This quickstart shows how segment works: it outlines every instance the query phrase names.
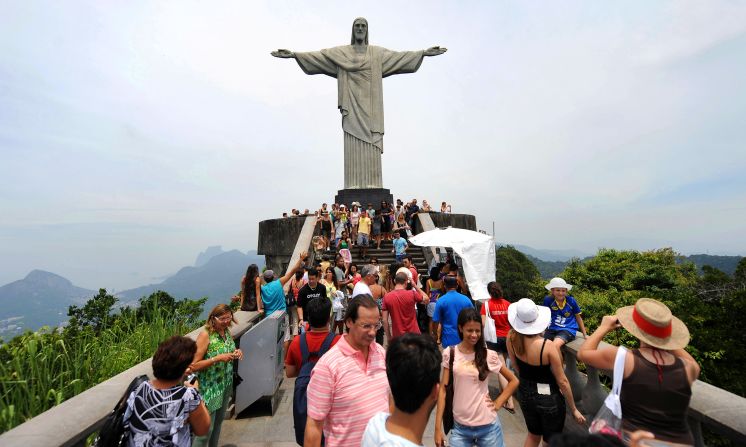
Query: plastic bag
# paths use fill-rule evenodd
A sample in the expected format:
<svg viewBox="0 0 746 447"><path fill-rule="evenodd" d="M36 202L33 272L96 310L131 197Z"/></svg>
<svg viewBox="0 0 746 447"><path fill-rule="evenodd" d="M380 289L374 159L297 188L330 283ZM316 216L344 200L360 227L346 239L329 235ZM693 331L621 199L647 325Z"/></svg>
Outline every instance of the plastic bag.
<svg viewBox="0 0 746 447"><path fill-rule="evenodd" d="M621 388L624 375L624 364L627 350L623 347L619 347L615 358L612 389L591 423L589 429L589 433L594 433L622 438L622 409L620 399Z"/></svg>

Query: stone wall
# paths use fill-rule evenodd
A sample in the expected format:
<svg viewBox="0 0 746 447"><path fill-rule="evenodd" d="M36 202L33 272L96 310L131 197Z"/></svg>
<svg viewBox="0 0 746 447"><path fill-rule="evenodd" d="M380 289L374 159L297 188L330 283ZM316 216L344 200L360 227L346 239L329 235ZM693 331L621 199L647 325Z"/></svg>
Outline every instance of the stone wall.
<svg viewBox="0 0 746 447"><path fill-rule="evenodd" d="M258 254L265 256L267 268L279 272L284 272L289 262L295 248L296 243L307 217L287 217L289 218L270 219L259 222L258 248L257 249Z"/></svg>
<svg viewBox="0 0 746 447"><path fill-rule="evenodd" d="M463 214L442 213L436 212L427 213L430 217L434 225L441 228L450 227L465 229L476 231L477 229L475 215ZM419 220L415 220L415 225L414 232L417 233L424 231L421 227Z"/></svg>

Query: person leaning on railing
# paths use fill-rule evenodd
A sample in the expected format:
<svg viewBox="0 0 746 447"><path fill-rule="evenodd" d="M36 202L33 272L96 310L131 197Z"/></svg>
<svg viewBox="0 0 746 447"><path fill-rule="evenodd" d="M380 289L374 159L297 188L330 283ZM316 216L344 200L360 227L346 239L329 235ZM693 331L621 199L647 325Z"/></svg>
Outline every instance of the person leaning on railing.
<svg viewBox="0 0 746 447"><path fill-rule="evenodd" d="M604 316L598 329L588 338L578 351L578 359L590 366L600 369L613 370L618 348L614 346L598 349L599 343L607 333L622 327L640 341L640 348L628 352L625 359L624 376L620 397L622 408L622 427L625 438L634 430L646 430L652 432L657 440L690 445L695 442L687 420L687 412L691 396L691 385L699 377L700 367L692 356L684 350L690 339L689 332L685 324L673 315L665 304L651 298L640 298L634 305L618 309L615 316Z"/></svg>
<svg viewBox="0 0 746 447"><path fill-rule="evenodd" d="M573 418L579 425L585 423L585 418L576 407L571 387L562 367L562 358L558 347L553 343L542 336L551 319L551 310L545 306L538 306L530 299L524 298L508 306L508 320L512 328L507 339L507 349L512 363L519 376L519 401L528 432L524 447L538 447L543 438L545 446L553 436L563 432L567 406L570 410Z"/></svg>
<svg viewBox="0 0 746 447"><path fill-rule="evenodd" d="M197 349L194 340L181 336L173 336L160 344L152 359L153 379L142 383L128 398L124 421L130 428L125 444L129 447L152 446L150 445L187 447L191 444L192 432L196 435L206 435L210 425L210 417L200 393L192 386L187 386L183 383L185 373Z"/></svg>
<svg viewBox="0 0 746 447"><path fill-rule="evenodd" d="M191 370L198 373L201 393L204 397L211 419L209 431L203 436L195 437L192 446L205 446L216 447L220 436L220 432L226 409L231 398L233 387L233 361L243 359L242 350L236 348L229 329L235 321L233 313L227 304L219 304L211 310L203 330L197 337L197 349L191 365Z"/></svg>

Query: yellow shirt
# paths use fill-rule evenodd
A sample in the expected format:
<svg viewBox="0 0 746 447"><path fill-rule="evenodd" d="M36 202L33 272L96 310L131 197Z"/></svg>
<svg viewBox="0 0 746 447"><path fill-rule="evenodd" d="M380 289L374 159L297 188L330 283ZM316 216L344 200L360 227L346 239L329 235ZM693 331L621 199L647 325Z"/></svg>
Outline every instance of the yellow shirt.
<svg viewBox="0 0 746 447"><path fill-rule="evenodd" d="M370 234L371 219L368 217L362 217L362 215L359 219L358 226L358 233Z"/></svg>

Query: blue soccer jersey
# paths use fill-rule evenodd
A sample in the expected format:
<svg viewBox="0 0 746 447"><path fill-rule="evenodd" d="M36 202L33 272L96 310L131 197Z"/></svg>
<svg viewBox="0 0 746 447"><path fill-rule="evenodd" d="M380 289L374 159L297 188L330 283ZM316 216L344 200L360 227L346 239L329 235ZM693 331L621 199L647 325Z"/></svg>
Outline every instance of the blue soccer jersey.
<svg viewBox="0 0 746 447"><path fill-rule="evenodd" d="M581 313L581 310L575 299L571 295L567 295L563 306L560 308L553 296L547 296L544 298L543 305L550 308L551 312L551 322L548 329L553 330L558 330L569 331L574 335L579 329L575 316Z"/></svg>

